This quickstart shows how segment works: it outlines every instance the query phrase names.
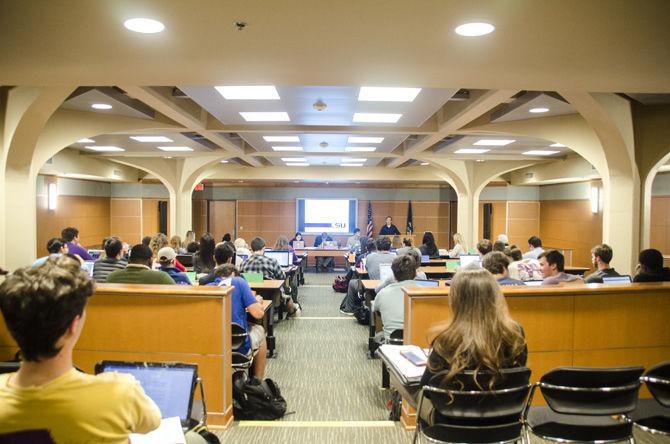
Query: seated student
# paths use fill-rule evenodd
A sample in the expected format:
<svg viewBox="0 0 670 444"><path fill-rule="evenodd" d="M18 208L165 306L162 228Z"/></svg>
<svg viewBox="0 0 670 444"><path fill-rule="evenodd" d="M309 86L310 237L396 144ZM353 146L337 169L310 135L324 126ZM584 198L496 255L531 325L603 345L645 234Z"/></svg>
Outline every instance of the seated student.
<svg viewBox="0 0 670 444"><path fill-rule="evenodd" d="M381 316L384 329L375 336L375 341L379 343L383 343L390 338L391 333L395 330L403 328L404 320L404 297L403 288L418 286L415 280L417 265L412 255L405 255L397 256L393 261L391 267L395 281L381 290L376 296L372 308L373 312L379 312Z"/></svg>
<svg viewBox="0 0 670 444"><path fill-rule="evenodd" d="M611 247L606 244L601 244L591 248L591 258L593 266L598 270L584 278L586 283L603 283L603 277L608 277L621 276L615 269L610 267L609 264L613 256L613 251Z"/></svg>
<svg viewBox="0 0 670 444"><path fill-rule="evenodd" d="M512 261L508 268L509 276L514 279L518 279L523 281L536 280L541 280L542 278L539 261L536 259L523 259L523 254L515 245L509 249L509 256Z"/></svg>
<svg viewBox="0 0 670 444"><path fill-rule="evenodd" d="M234 241L234 245L236 250L236 254L238 255L251 256L251 252L246 242L243 238L238 238Z"/></svg>
<svg viewBox="0 0 670 444"><path fill-rule="evenodd" d="M523 255L523 259L539 259L539 255L544 251L541 240L538 236L531 236L528 240L529 251Z"/></svg>
<svg viewBox="0 0 670 444"><path fill-rule="evenodd" d="M188 251L188 245L196 241L196 236L194 231L190 230L188 231L187 231L183 242L182 247Z"/></svg>
<svg viewBox="0 0 670 444"><path fill-rule="evenodd" d="M150 268L153 262L153 256L150 248L138 243L131 250L128 265L124 269L114 271L107 276L107 283L125 283L148 284L154 284L175 285L175 281L166 273L162 271L155 271Z"/></svg>
<svg viewBox="0 0 670 444"><path fill-rule="evenodd" d="M540 268L543 278L542 285L554 285L562 283L582 283L584 282L582 278L575 275L564 273L564 258L563 254L556 250L547 250L540 253L539 258Z"/></svg>
<svg viewBox="0 0 670 444"><path fill-rule="evenodd" d="M223 237L222 238L222 242L232 242L232 237L230 233L225 233Z"/></svg>
<svg viewBox="0 0 670 444"><path fill-rule="evenodd" d="M152 240L152 236L144 236L141 241L141 244L149 248Z"/></svg>
<svg viewBox="0 0 670 444"><path fill-rule="evenodd" d="M230 262L227 260L232 257L231 261L234 261L236 267L240 267L241 261L238 265L238 259L234 245L231 243L222 243L217 244L214 251L214 257L216 266L213 272L209 274L200 277L198 280L199 285L208 285L217 278L216 272L216 268ZM229 257L231 249L233 254L233 255Z"/></svg>
<svg viewBox="0 0 670 444"><path fill-rule="evenodd" d="M328 270L328 268L333 266L334 262L334 256L316 256L316 272L321 268ZM333 242L333 238L325 232L315 238L314 247L322 247L327 242Z"/></svg>
<svg viewBox="0 0 670 444"><path fill-rule="evenodd" d="M421 255L417 251L413 249L404 254L411 256L415 263L416 269L415 278L417 279L426 280L427 278L426 273L418 269L421 265ZM384 288L392 283L397 282L394 276L389 276L386 280L382 281L375 289L375 293L377 294ZM399 252L396 257L402 256Z"/></svg>
<svg viewBox="0 0 670 444"><path fill-rule="evenodd" d="M158 251L165 247L170 246L169 240L165 234L161 233L156 233L151 239L149 246L151 250L154 257L154 261L152 263L152 268L156 269L160 268L160 264L158 260ZM185 271L185 267L179 261L175 259L175 267L180 271Z"/></svg>
<svg viewBox="0 0 670 444"><path fill-rule="evenodd" d="M435 258L439 258L440 255L439 250L435 242L434 236L432 232L426 231L424 234L422 241L422 245L419 248L422 255L428 255L431 259Z"/></svg>
<svg viewBox="0 0 670 444"><path fill-rule="evenodd" d="M232 245L225 243L220 243L215 250L218 265L214 270L215 279L206 285L233 286L231 301L231 321L240 325L249 334L244 343L237 351L244 354L251 354L255 356L252 367L253 374L258 378L263 379L266 362L267 346L265 331L261 325L255 324L249 325L247 321L247 312L256 319L263 319L264 311L261 304L263 300L261 296L254 296L246 280L237 276L237 270L232 263L235 253Z"/></svg>
<svg viewBox="0 0 670 444"><path fill-rule="evenodd" d="M508 237L507 235L503 233L498 235L497 240L498 241L502 242L505 246L509 246L509 242Z"/></svg>
<svg viewBox="0 0 670 444"><path fill-rule="evenodd" d="M640 252L639 257L639 262L636 268L636 273L633 279L633 282L655 282L670 281L670 269L663 266L663 255L659 250L653 249L647 249Z"/></svg>
<svg viewBox="0 0 670 444"><path fill-rule="evenodd" d="M186 250L187 254L194 254L198 251L199 247L199 245L198 243L194 241L195 242L191 242L187 245Z"/></svg>
<svg viewBox="0 0 670 444"><path fill-rule="evenodd" d="M133 376L116 372L91 375L77 371L73 364L73 350L84 327L87 300L93 293L94 285L76 260L64 256L50 259L41 266L23 268L8 277L0 287L0 307L9 331L19 347L23 360L17 373L0 374L0 434L29 430L46 429L56 443L73 442L79 443L100 442L128 443L128 433L147 433L159 426L162 416L157 406L144 392Z"/></svg>
<svg viewBox="0 0 670 444"><path fill-rule="evenodd" d="M499 285L503 286L512 285L525 285L523 281L509 277L508 267L510 263L509 258L503 253L499 251L493 251L486 254L482 259L482 267L491 273L497 281Z"/></svg>
<svg viewBox="0 0 670 444"><path fill-rule="evenodd" d="M462 235L459 233L454 233L452 237L454 244L454 249L448 250L447 255L451 258L459 258L461 254L467 254L467 248L463 239Z"/></svg>
<svg viewBox="0 0 670 444"><path fill-rule="evenodd" d="M181 237L177 235L173 235L170 239L169 244L175 251L178 254L184 254L186 253L186 249L182 247L182 242Z"/></svg>
<svg viewBox="0 0 670 444"><path fill-rule="evenodd" d="M63 239L59 238L51 238L47 243L46 247L49 255L41 257L35 260L32 265L34 267L39 266L46 262L50 257L58 257L69 253L67 243Z"/></svg>
<svg viewBox="0 0 670 444"><path fill-rule="evenodd" d="M501 241L495 241L492 246L492 251L504 252L506 247L505 243Z"/></svg>
<svg viewBox="0 0 670 444"><path fill-rule="evenodd" d="M209 233L204 233L200 240L199 249L194 255L193 260L193 271L197 274L208 274L212 273L215 266L213 254L214 254L215 243L213 236Z"/></svg>
<svg viewBox="0 0 670 444"><path fill-rule="evenodd" d="M252 255L244 262L240 268L240 273L262 273L264 280L285 280L286 276L278 262L273 258L264 256L265 248L265 241L260 237L256 237L251 242ZM300 306L290 297L287 301L288 316L300 316L301 312Z"/></svg>
<svg viewBox="0 0 670 444"><path fill-rule="evenodd" d="M449 302L453 315L448 324L431 342L431 350L425 372L421 380L421 385L445 386L462 370L474 370L496 373L505 368L525 366L527 358L527 347L522 327L510 317L506 301L498 284L488 271L478 268L467 268L456 273L449 291ZM439 372L443 372L444 376L435 381L430 380Z"/></svg>
<svg viewBox="0 0 670 444"><path fill-rule="evenodd" d="M403 245L402 247L397 249L396 254L399 255L407 254L408 252L413 250L414 251L421 257L421 250L418 248L413 246L413 242L412 238L408 236L409 237L404 237L402 241Z"/></svg>
<svg viewBox="0 0 670 444"><path fill-rule="evenodd" d="M173 248L168 246L169 247L164 247L158 251L158 258L160 265L159 270L168 274L174 281L177 285L193 285L186 273L178 270L175 266L176 254Z"/></svg>
<svg viewBox="0 0 670 444"><path fill-rule="evenodd" d="M94 263L93 270L93 279L99 283L105 283L109 274L117 270L124 269L127 265L127 260L122 259L123 253L123 243L117 238L111 237L106 240L103 246L105 253L105 257L99 259Z"/></svg>
<svg viewBox="0 0 670 444"><path fill-rule="evenodd" d="M298 259L293 249L289 244L287 236L281 235L277 238L273 250L278 251L291 251L291 264L296 263Z"/></svg>
<svg viewBox="0 0 670 444"><path fill-rule="evenodd" d="M68 227L63 229L61 233L61 238L67 243L68 249L69 254L73 254L77 255L86 261L91 261L93 259L88 252L88 250L80 245L79 240L79 229L72 227Z"/></svg>
<svg viewBox="0 0 670 444"><path fill-rule="evenodd" d="M492 244L490 240L486 239L482 239L477 243L476 248L482 257L488 253L492 251Z"/></svg>

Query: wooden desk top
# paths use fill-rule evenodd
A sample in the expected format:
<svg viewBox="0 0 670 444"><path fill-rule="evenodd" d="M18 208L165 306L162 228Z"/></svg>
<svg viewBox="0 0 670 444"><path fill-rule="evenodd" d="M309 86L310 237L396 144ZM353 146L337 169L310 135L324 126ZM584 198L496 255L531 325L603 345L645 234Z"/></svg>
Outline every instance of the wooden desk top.
<svg viewBox="0 0 670 444"><path fill-rule="evenodd" d="M363 279L365 280L361 280L362 285L365 290L373 290L382 282L379 280L374 280L366 279L368 280ZM439 284L440 287L444 287L446 286L446 280L438 280ZM424 287L413 287L416 288L426 288ZM435 288L439 288L439 287L435 287Z"/></svg>
<svg viewBox="0 0 670 444"><path fill-rule="evenodd" d="M250 288L254 290L265 290L270 289L277 290L281 288L284 282L283 280L265 280L261 282L249 282Z"/></svg>
<svg viewBox="0 0 670 444"><path fill-rule="evenodd" d="M97 283L95 289L95 294L133 294L142 295L151 294L187 296L201 297L204 296L224 296L232 291L232 287L222 286L223 287L213 286L183 285L160 285L138 284L127 284Z"/></svg>
<svg viewBox="0 0 670 444"><path fill-rule="evenodd" d="M264 312L268 310L272 305L273 301L269 300L262 300L261 303Z"/></svg>

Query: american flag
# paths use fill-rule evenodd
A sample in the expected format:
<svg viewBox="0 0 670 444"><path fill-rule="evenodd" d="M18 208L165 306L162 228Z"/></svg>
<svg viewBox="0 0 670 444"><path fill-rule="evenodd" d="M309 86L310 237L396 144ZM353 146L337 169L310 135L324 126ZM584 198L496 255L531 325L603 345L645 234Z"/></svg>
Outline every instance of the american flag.
<svg viewBox="0 0 670 444"><path fill-rule="evenodd" d="M368 203L367 220L367 228L366 232L368 238L371 238L373 234L373 229L374 229L373 225L372 212L372 207L371 202Z"/></svg>

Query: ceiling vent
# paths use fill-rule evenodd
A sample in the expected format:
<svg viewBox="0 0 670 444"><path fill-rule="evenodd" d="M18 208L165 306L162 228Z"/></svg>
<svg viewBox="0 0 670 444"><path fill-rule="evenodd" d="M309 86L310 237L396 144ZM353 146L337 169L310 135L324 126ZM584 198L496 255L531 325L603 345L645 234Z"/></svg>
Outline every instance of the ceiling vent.
<svg viewBox="0 0 670 444"><path fill-rule="evenodd" d="M449 100L452 101L466 101L470 99L470 91L466 89L461 89L455 93Z"/></svg>
<svg viewBox="0 0 670 444"><path fill-rule="evenodd" d="M208 149L208 150L213 151L219 149L218 145L217 145L198 133L194 132L185 132L180 134L184 136L195 142L196 142Z"/></svg>
<svg viewBox="0 0 670 444"><path fill-rule="evenodd" d="M53 165L53 157L51 157L44 163L47 165Z"/></svg>
<svg viewBox="0 0 670 444"><path fill-rule="evenodd" d="M114 177L123 177L123 172L121 170L117 169L113 169L113 171L112 173Z"/></svg>
<svg viewBox="0 0 670 444"><path fill-rule="evenodd" d="M173 87L172 92L171 94L173 98L182 99L188 98L188 96L181 90L177 87Z"/></svg>
<svg viewBox="0 0 670 444"><path fill-rule="evenodd" d="M534 178L534 173L532 172L528 172L530 173L525 173L524 176L525 179L530 179Z"/></svg>

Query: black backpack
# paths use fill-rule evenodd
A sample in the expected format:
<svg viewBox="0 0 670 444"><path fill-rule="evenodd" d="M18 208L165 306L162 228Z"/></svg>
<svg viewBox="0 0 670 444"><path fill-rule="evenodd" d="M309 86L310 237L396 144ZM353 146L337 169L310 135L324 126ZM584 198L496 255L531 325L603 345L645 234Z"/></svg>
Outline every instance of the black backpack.
<svg viewBox="0 0 670 444"><path fill-rule="evenodd" d="M285 415L287 406L286 400L282 397L278 386L270 379L260 380L254 377L249 378L245 372L236 372L233 376L233 412L236 420L273 420L281 418Z"/></svg>

